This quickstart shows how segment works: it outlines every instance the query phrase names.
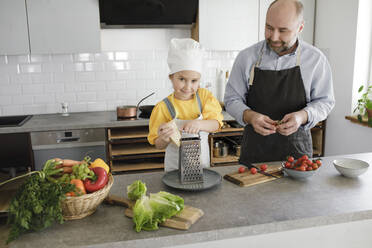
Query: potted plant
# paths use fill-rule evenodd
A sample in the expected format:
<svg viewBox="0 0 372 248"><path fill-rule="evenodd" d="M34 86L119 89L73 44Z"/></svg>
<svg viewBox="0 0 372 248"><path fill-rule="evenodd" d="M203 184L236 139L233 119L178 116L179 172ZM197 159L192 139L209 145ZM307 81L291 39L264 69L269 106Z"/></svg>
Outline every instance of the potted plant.
<svg viewBox="0 0 372 248"><path fill-rule="evenodd" d="M357 115L359 121L362 122L362 116L367 116L368 118L368 125L372 127L372 85L367 88L366 92L362 94L361 98L358 99L357 105L353 112L355 112L358 110L359 113L358 116ZM358 93L362 92L362 91L364 87L363 85L358 89Z"/></svg>

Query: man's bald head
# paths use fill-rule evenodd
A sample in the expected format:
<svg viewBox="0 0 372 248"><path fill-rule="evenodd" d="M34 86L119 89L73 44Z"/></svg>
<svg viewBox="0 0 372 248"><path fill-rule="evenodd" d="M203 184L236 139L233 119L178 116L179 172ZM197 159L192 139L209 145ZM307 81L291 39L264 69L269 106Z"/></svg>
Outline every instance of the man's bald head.
<svg viewBox="0 0 372 248"><path fill-rule="evenodd" d="M295 9L298 20L301 22L303 21L303 9L304 9L303 5L300 1L296 0L274 0L270 5L268 9L268 11L273 7L277 8L287 7L291 7L287 5L292 5Z"/></svg>

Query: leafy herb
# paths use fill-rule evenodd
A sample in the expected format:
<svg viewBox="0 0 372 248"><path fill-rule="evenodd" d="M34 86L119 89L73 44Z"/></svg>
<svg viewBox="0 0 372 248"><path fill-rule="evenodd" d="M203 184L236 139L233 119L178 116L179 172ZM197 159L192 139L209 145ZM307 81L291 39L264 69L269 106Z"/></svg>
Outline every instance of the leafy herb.
<svg viewBox="0 0 372 248"><path fill-rule="evenodd" d="M11 227L7 242L8 243L18 238L20 235L29 231L38 231L50 226L55 222L63 223L63 217L62 213L61 202L65 197L65 193L69 192L74 190L75 186L70 184L63 183L59 183L51 176L61 172L61 169L56 169L56 165L61 163L54 160L47 160L42 171L35 171L25 175L29 175L32 174L18 190L15 196L11 201L9 208L8 223Z"/></svg>

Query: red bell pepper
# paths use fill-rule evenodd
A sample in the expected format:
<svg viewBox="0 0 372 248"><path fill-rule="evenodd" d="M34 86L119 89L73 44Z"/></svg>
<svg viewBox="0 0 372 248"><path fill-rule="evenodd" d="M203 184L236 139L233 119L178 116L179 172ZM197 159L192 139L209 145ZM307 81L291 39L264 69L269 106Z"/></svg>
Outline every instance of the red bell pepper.
<svg viewBox="0 0 372 248"><path fill-rule="evenodd" d="M97 180L93 181L90 179L85 179L84 182L85 189L89 192L93 192L97 191L101 189L107 184L108 180L108 175L105 169L101 167L93 167L95 168L91 168L97 177Z"/></svg>

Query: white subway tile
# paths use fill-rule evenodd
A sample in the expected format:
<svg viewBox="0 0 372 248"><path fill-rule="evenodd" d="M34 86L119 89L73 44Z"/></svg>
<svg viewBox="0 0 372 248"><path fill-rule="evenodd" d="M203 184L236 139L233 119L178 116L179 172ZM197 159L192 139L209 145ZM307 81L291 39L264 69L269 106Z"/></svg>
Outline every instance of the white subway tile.
<svg viewBox="0 0 372 248"><path fill-rule="evenodd" d="M98 93L99 95L101 91L102 92L105 91L105 83L103 82L89 82L91 83L86 83L85 85L85 89L88 91L94 91Z"/></svg>
<svg viewBox="0 0 372 248"><path fill-rule="evenodd" d="M93 81L95 80L95 73L93 72L77 72L76 75L76 80L80 82Z"/></svg>
<svg viewBox="0 0 372 248"><path fill-rule="evenodd" d="M117 78L117 79L122 80L135 79L136 77L136 72L134 71L118 71L120 72L116 72Z"/></svg>
<svg viewBox="0 0 372 248"><path fill-rule="evenodd" d="M163 71L155 71L154 74L154 79L168 79L168 75L169 69L167 69Z"/></svg>
<svg viewBox="0 0 372 248"><path fill-rule="evenodd" d="M25 95L33 95L40 94L44 93L44 85L42 84L32 84L30 85L22 85L22 94Z"/></svg>
<svg viewBox="0 0 372 248"><path fill-rule="evenodd" d="M9 76L4 74L0 74L0 85L6 85L10 83L10 78Z"/></svg>
<svg viewBox="0 0 372 248"><path fill-rule="evenodd" d="M85 90L85 86L84 83L66 83L64 84L65 90L65 92L81 92Z"/></svg>
<svg viewBox="0 0 372 248"><path fill-rule="evenodd" d="M9 106L9 105L7 106L2 106L2 115L6 116L11 115L20 115L24 114L23 106L21 105L13 105Z"/></svg>
<svg viewBox="0 0 372 248"><path fill-rule="evenodd" d="M126 83L123 81L111 81L106 83L106 88L109 90L125 90L126 86Z"/></svg>
<svg viewBox="0 0 372 248"><path fill-rule="evenodd" d="M117 93L115 92L99 92L101 93L97 94L97 101L101 101L116 100L117 98Z"/></svg>
<svg viewBox="0 0 372 248"><path fill-rule="evenodd" d="M70 63L68 64L63 64L63 68L62 68L64 72L71 72L80 71L84 71L84 63Z"/></svg>
<svg viewBox="0 0 372 248"><path fill-rule="evenodd" d="M146 81L142 80L128 80L126 85L127 85L128 90L129 89L139 89L137 90L145 89L146 87Z"/></svg>
<svg viewBox="0 0 372 248"><path fill-rule="evenodd" d="M34 73L36 74L31 74L31 77L32 83L48 83L52 82L52 74L50 73L44 73L38 74Z"/></svg>
<svg viewBox="0 0 372 248"><path fill-rule="evenodd" d="M59 62L66 63L71 62L73 61L72 56L71 54L53 54L52 57L52 61L55 62Z"/></svg>
<svg viewBox="0 0 372 248"><path fill-rule="evenodd" d="M0 55L0 65L3 65L7 64L7 56L5 55Z"/></svg>
<svg viewBox="0 0 372 248"><path fill-rule="evenodd" d="M85 70L88 71L103 71L104 69L104 64L100 62L99 63L95 63L90 62L86 63L85 64Z"/></svg>
<svg viewBox="0 0 372 248"><path fill-rule="evenodd" d="M13 85L8 85L0 86L0 95L20 95L22 93L22 89L21 85L17 85L15 84Z"/></svg>
<svg viewBox="0 0 372 248"><path fill-rule="evenodd" d="M45 84L44 87L44 92L47 93L63 93L64 91L64 84L62 83L53 83L51 84Z"/></svg>
<svg viewBox="0 0 372 248"><path fill-rule="evenodd" d="M17 65L1 65L0 63L0 73L5 74L12 74L19 73L19 66Z"/></svg>
<svg viewBox="0 0 372 248"><path fill-rule="evenodd" d="M39 64L22 64L18 67L20 67L20 71L23 73L40 73L41 71L41 65Z"/></svg>
<svg viewBox="0 0 372 248"><path fill-rule="evenodd" d="M57 93L56 96L56 101L57 103L66 102L70 104L71 103L77 102L76 101L76 94L74 93Z"/></svg>
<svg viewBox="0 0 372 248"><path fill-rule="evenodd" d="M168 51L166 50L155 50L154 53L154 59L157 60L166 60L168 55Z"/></svg>
<svg viewBox="0 0 372 248"><path fill-rule="evenodd" d="M152 70L148 70L146 71L138 71L140 72L136 71L135 73L136 77L135 75L135 79L154 79L154 74Z"/></svg>
<svg viewBox="0 0 372 248"><path fill-rule="evenodd" d="M46 104L46 113L50 114L53 113L60 113L62 112L61 107L62 106L58 103L55 103L51 104Z"/></svg>
<svg viewBox="0 0 372 248"><path fill-rule="evenodd" d="M74 54L74 61L93 61L94 59L94 55L90 53L81 53L79 54Z"/></svg>
<svg viewBox="0 0 372 248"><path fill-rule="evenodd" d="M53 73L54 77L54 82L74 82L75 80L75 73L73 72L56 72L58 73Z"/></svg>
<svg viewBox="0 0 372 248"><path fill-rule="evenodd" d="M143 51L139 50L137 51L130 51L129 55L131 60L153 60L155 56L153 50L145 50Z"/></svg>
<svg viewBox="0 0 372 248"><path fill-rule="evenodd" d="M31 63L35 63L50 62L51 60L51 55L31 55L30 58Z"/></svg>
<svg viewBox="0 0 372 248"><path fill-rule="evenodd" d="M10 105L12 102L12 97L7 95L0 95L0 106L3 105Z"/></svg>
<svg viewBox="0 0 372 248"><path fill-rule="evenodd" d="M169 81L163 80L146 80L145 83L145 87L148 89L160 89L165 88L166 84Z"/></svg>
<svg viewBox="0 0 372 248"><path fill-rule="evenodd" d="M112 71L127 70L131 67L129 67L129 62L106 62L105 65L105 70L108 71Z"/></svg>
<svg viewBox="0 0 372 248"><path fill-rule="evenodd" d="M42 71L45 72L62 72L62 64L58 63L48 63L46 64L42 64Z"/></svg>
<svg viewBox="0 0 372 248"><path fill-rule="evenodd" d="M89 102L96 101L96 94L98 93L94 92L85 92L81 93L78 93L76 94L77 98L77 102Z"/></svg>
<svg viewBox="0 0 372 248"><path fill-rule="evenodd" d="M150 61L146 61L145 67L146 65L146 71L164 71L168 69L168 66L166 61L164 60L154 60Z"/></svg>
<svg viewBox="0 0 372 248"><path fill-rule="evenodd" d="M88 111L105 111L107 107L105 102L89 102L88 101L87 106Z"/></svg>
<svg viewBox="0 0 372 248"><path fill-rule="evenodd" d="M31 81L31 76L28 74L14 74L16 75L11 75L10 78L10 82L13 84L29 84L33 81Z"/></svg>
<svg viewBox="0 0 372 248"><path fill-rule="evenodd" d="M129 70L144 71L145 69L145 62L143 61L130 61L125 63L127 63L126 67L128 71Z"/></svg>
<svg viewBox="0 0 372 248"><path fill-rule="evenodd" d="M116 75L115 72L102 72L100 71L95 73L95 77L97 81L109 81L114 80L116 79Z"/></svg>
<svg viewBox="0 0 372 248"><path fill-rule="evenodd" d="M103 53L98 53L94 54L94 57L95 61L108 61L113 60L115 59L114 52L101 52Z"/></svg>
<svg viewBox="0 0 372 248"><path fill-rule="evenodd" d="M33 99L35 104L50 103L56 103L55 96L55 94L53 93L47 93L49 94L35 95L34 94Z"/></svg>
<svg viewBox="0 0 372 248"><path fill-rule="evenodd" d="M119 106L126 105L128 104L126 100L117 100L115 101L108 101L106 102L107 108L107 110L117 110L115 109Z"/></svg>
<svg viewBox="0 0 372 248"><path fill-rule="evenodd" d="M10 64L18 64L23 63L21 64L26 64L30 63L30 59L29 55L16 55L12 56L8 55L7 58L7 63Z"/></svg>
<svg viewBox="0 0 372 248"><path fill-rule="evenodd" d="M33 104L33 96L31 95L21 95L17 96L12 96L12 104L16 105L23 104L21 105L29 104Z"/></svg>
<svg viewBox="0 0 372 248"><path fill-rule="evenodd" d="M119 91L117 93L117 97L115 97L119 100L127 100L125 101L129 104L136 105L140 99L138 99L137 95L137 91L132 89L133 90L129 90Z"/></svg>
<svg viewBox="0 0 372 248"><path fill-rule="evenodd" d="M31 105L24 105L24 113L27 114L46 114L46 112L47 108L45 104L35 104Z"/></svg>
<svg viewBox="0 0 372 248"><path fill-rule="evenodd" d="M129 58L129 53L127 52L115 52L115 60L128 60Z"/></svg>
<svg viewBox="0 0 372 248"><path fill-rule="evenodd" d="M73 103L71 104L70 104L69 108L70 112L86 112L87 110L87 103Z"/></svg>

